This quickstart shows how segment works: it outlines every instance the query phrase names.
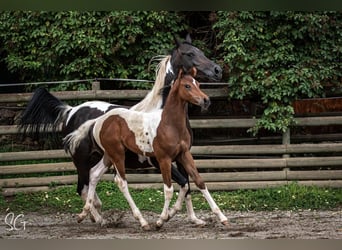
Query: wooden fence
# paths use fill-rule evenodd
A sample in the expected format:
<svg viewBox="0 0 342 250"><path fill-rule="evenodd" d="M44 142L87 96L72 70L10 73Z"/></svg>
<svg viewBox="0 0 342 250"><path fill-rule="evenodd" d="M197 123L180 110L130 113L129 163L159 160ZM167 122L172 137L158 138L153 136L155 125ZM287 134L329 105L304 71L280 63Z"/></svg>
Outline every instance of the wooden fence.
<svg viewBox="0 0 342 250"><path fill-rule="evenodd" d="M193 146L191 150L195 158L196 165L207 184L209 189L215 190L253 189L278 186L295 181L302 185L311 185L335 187L342 187L342 142L332 140L328 142L292 144L290 129L282 137L282 143L258 145L254 144L244 145L215 145ZM48 190L55 187L76 183L77 179L74 167L69 157L62 149L54 150L18 152L8 152L0 153L0 185L3 195L9 196L17 192L31 192L41 190ZM53 94L62 100L89 100L93 99L114 100L120 99L131 100L138 100L144 97L147 92L138 90L92 90L79 92L54 92ZM255 123L257 119L193 119L189 118L192 129L251 128ZM148 169L128 173L127 177L130 187L140 189L148 187L153 188L162 188L162 181L161 176L156 170ZM342 116L327 116L325 117L306 117L296 118L296 126L317 126L342 125ZM26 103L32 94L0 94L0 103ZM212 99L226 98L226 94L224 89L204 89ZM18 161L31 160L42 160L45 159L59 159L58 163L17 164ZM0 135L18 133L16 125L0 126ZM41 173L56 173L51 176L34 177L31 175ZM106 173L102 179L109 180L113 179L112 173ZM15 165L10 163L16 161Z"/></svg>

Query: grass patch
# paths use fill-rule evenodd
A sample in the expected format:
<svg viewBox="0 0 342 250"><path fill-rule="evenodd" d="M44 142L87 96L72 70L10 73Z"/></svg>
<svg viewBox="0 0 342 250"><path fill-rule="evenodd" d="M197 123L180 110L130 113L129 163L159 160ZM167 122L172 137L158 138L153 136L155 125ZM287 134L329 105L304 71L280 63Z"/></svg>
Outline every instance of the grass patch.
<svg viewBox="0 0 342 250"><path fill-rule="evenodd" d="M296 182L282 187L255 190L221 191L211 192L214 199L222 210L231 211L263 211L286 210L298 210L303 209L322 210L335 209L341 207L342 203L342 189L322 188L311 186L299 186ZM38 192L30 194L18 194L9 198L0 197L0 211L26 212L39 211L42 213L47 212L65 212L78 213L82 210L83 204L82 200L76 193L76 185L67 187L63 187L46 192ZM114 183L102 181L97 187L97 191L103 203L103 210L113 209L124 210L129 209L128 203ZM145 190L131 190L131 193L138 207L142 210L148 210L160 213L163 207L164 197L162 190L147 189ZM211 210L201 193L197 191L192 191L192 199L195 210ZM174 195L172 203L173 204L177 195Z"/></svg>

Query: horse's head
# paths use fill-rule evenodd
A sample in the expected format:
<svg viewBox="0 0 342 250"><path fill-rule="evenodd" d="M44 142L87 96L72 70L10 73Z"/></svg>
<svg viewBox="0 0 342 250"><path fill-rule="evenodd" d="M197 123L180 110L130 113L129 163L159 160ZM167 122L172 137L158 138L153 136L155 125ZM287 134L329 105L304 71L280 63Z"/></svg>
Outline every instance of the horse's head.
<svg viewBox="0 0 342 250"><path fill-rule="evenodd" d="M176 47L172 52L171 63L177 75L179 68L186 72L190 71L192 67L196 67L197 73L196 78L200 81L206 82L207 81L217 81L221 80L222 76L222 70L220 66L207 58L201 50L196 47L192 45L190 35L187 35L185 41L181 41L175 37Z"/></svg>
<svg viewBox="0 0 342 250"><path fill-rule="evenodd" d="M196 75L196 71L197 71L195 67L192 67L189 72L184 72L181 68L180 70L177 78L173 84L172 88L179 90L177 92L181 99L182 99L193 104L200 106L202 109L207 110L210 104L210 100L208 96L200 89L200 85L198 81L194 78Z"/></svg>

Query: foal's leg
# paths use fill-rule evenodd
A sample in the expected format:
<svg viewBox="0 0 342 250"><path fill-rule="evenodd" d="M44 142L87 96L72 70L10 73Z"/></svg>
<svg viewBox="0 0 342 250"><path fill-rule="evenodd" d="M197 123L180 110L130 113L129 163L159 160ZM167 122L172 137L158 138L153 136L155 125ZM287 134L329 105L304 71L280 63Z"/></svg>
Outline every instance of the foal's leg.
<svg viewBox="0 0 342 250"><path fill-rule="evenodd" d="M228 225L228 221L227 217L223 214L213 199L208 190L204 182L198 172L196 167L195 166L193 158L190 152L191 151L186 151L179 159L184 166L186 170L190 176L194 181L196 185L200 190L204 196L208 203L211 208L212 212L217 215L221 223L225 225Z"/></svg>
<svg viewBox="0 0 342 250"><path fill-rule="evenodd" d="M166 159L158 160L160 165L160 169L162 174L164 185L164 206L161 214L159 219L157 220L156 225L157 227L161 227L165 221L166 221L170 218L169 215L169 207L173 194L173 186L171 180L171 172L170 167L171 163L171 159L167 158Z"/></svg>
<svg viewBox="0 0 342 250"><path fill-rule="evenodd" d="M97 184L100 180L103 174L106 172L107 168L102 158L94 167L90 169L90 175L89 186L87 191L86 202L83 208L83 210L78 216L78 222L80 222L84 220L84 219L88 214L90 212L95 222L103 224L104 222L96 207L100 206L99 205L98 201L99 199L96 193L96 188ZM82 192L82 197L84 197L85 192Z"/></svg>
<svg viewBox="0 0 342 250"><path fill-rule="evenodd" d="M116 171L117 172L114 179L114 180L117 184L120 190L123 194L130 206L134 217L140 222L141 226L144 230L150 230L150 227L148 223L143 217L139 209L136 205L133 199L130 194L127 183L127 181L125 178L125 173L121 170L120 172L116 166L115 165Z"/></svg>

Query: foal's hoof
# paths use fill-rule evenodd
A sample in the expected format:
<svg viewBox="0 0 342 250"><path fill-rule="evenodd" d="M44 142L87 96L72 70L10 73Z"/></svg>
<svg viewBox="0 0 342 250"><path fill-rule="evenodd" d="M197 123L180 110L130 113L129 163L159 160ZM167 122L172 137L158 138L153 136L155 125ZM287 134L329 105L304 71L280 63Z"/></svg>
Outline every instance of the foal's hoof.
<svg viewBox="0 0 342 250"><path fill-rule="evenodd" d="M229 227L229 223L228 220L223 221L221 222L225 227Z"/></svg>

